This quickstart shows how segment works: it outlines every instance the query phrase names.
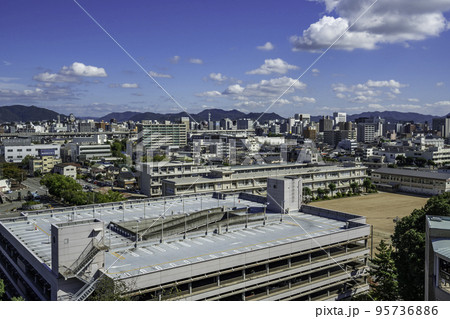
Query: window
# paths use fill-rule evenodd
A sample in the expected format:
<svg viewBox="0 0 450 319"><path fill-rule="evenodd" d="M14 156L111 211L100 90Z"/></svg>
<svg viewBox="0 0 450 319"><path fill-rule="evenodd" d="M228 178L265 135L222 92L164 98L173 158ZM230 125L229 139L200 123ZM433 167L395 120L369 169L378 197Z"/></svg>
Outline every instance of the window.
<svg viewBox="0 0 450 319"><path fill-rule="evenodd" d="M22 152L22 149L17 149L18 152Z"/></svg>

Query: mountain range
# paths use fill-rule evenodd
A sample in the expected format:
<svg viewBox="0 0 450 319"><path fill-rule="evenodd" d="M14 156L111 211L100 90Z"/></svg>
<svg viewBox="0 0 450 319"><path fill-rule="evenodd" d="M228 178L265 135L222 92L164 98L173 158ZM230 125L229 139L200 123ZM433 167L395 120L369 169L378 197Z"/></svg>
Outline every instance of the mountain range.
<svg viewBox="0 0 450 319"><path fill-rule="evenodd" d="M13 105L7 106L0 107L0 123L9 122L17 122L40 121L56 119L59 113L43 108L34 106Z"/></svg>
<svg viewBox="0 0 450 319"><path fill-rule="evenodd" d="M110 113L99 118L93 118L98 121L109 121L113 118L119 122L128 121L156 120L161 121L167 120L174 121L184 117L191 117L198 121L207 121L210 115L212 121L217 121L224 118L228 118L234 120L241 118L246 118L255 120L261 117L258 121L263 122L269 120L281 120L283 117L273 112L269 113L245 113L238 110L207 109L195 114L188 114L184 112L164 114L149 112L120 112ZM7 122L21 122L51 120L56 119L59 113L43 108L34 106L12 105L0 107L0 123ZM348 115L347 120L352 121L360 117L380 117L385 119L389 122L410 121L417 123L431 122L433 118L440 116L427 115L410 112L384 111L377 112L365 112L358 114ZM312 121L318 121L322 116L311 116ZM67 117L63 114L61 118ZM93 117L84 117L88 119Z"/></svg>
<svg viewBox="0 0 450 319"><path fill-rule="evenodd" d="M185 117L193 118L197 121L207 121L209 117L209 113L212 121L218 121L224 118L228 118L232 120L246 118L254 120L258 119L261 115L260 121L273 120L280 120L284 118L276 113L245 113L235 110L208 109L195 114L189 114L185 112L163 114L148 112L143 113L137 112L110 113L98 119L98 120L109 121L112 119L116 119L118 121L126 121L131 120L131 121L154 120L161 121L168 120L173 121Z"/></svg>

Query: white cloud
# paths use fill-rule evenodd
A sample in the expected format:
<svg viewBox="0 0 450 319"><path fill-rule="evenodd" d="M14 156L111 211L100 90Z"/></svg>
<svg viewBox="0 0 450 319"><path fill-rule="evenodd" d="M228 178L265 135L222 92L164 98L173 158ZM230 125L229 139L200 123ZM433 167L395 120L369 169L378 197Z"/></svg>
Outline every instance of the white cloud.
<svg viewBox="0 0 450 319"><path fill-rule="evenodd" d="M408 102L412 102L415 103L419 102L419 99L415 98L408 98L408 100L407 98Z"/></svg>
<svg viewBox="0 0 450 319"><path fill-rule="evenodd" d="M33 76L33 80L41 82L79 82L81 77L107 77L106 69L93 66L89 66L79 62L75 62L68 66L63 66L59 72L57 73L43 72Z"/></svg>
<svg viewBox="0 0 450 319"><path fill-rule="evenodd" d="M109 84L108 87L113 88L139 88L139 85L136 83L121 83L123 84L111 83L113 84Z"/></svg>
<svg viewBox="0 0 450 319"><path fill-rule="evenodd" d="M136 83L124 83L120 85L122 86L120 87L125 88L139 88L139 85Z"/></svg>
<svg viewBox="0 0 450 319"><path fill-rule="evenodd" d="M170 62L173 64L177 64L180 60L180 56L176 56L178 55L174 56L171 58L170 57Z"/></svg>
<svg viewBox="0 0 450 319"><path fill-rule="evenodd" d="M12 63L8 61L4 60L2 61L5 66L9 66L13 64Z"/></svg>
<svg viewBox="0 0 450 319"><path fill-rule="evenodd" d="M260 82L256 83L249 84L243 87L238 84L232 85L227 88L222 94L227 95L241 95L249 97L265 97L263 98L272 97L270 98L276 97L284 93L288 94L292 93L297 89L302 89L306 88L306 84L291 78L284 76L285 77L276 78L268 80L261 80Z"/></svg>
<svg viewBox="0 0 450 319"><path fill-rule="evenodd" d="M298 67L293 65L291 65L279 58L275 59L266 59L263 65L262 65L257 69L250 71L246 72L246 74L259 74L266 75L274 73L283 74L287 73L290 70L294 70L298 69Z"/></svg>
<svg viewBox="0 0 450 319"><path fill-rule="evenodd" d="M367 86L372 87L380 87L399 88L407 86L394 80L382 81L378 81L368 80L366 83Z"/></svg>
<svg viewBox="0 0 450 319"><path fill-rule="evenodd" d="M439 102L435 102L434 105L439 106L450 106L450 101L437 101Z"/></svg>
<svg viewBox="0 0 450 319"><path fill-rule="evenodd" d="M33 76L33 80L35 80L41 82L77 82L80 80L76 77L54 73L44 72Z"/></svg>
<svg viewBox="0 0 450 319"><path fill-rule="evenodd" d="M235 85L230 85L223 93L224 95L228 95L241 94L245 89L245 88L238 84L233 84Z"/></svg>
<svg viewBox="0 0 450 319"><path fill-rule="evenodd" d="M315 68L311 70L313 76L318 76L320 73L319 69Z"/></svg>
<svg viewBox="0 0 450 319"><path fill-rule="evenodd" d="M437 82L436 85L437 87L441 87L445 85L445 83L443 82Z"/></svg>
<svg viewBox="0 0 450 319"><path fill-rule="evenodd" d="M149 75L156 78L173 78L172 75L168 74L159 73L152 71L151 72L150 70Z"/></svg>
<svg viewBox="0 0 450 319"><path fill-rule="evenodd" d="M304 97L294 96L292 99L293 101L301 104L306 103L316 103L316 99L311 97Z"/></svg>
<svg viewBox="0 0 450 319"><path fill-rule="evenodd" d="M274 48L273 44L270 42L266 42L265 44L261 46L257 46L257 48L258 50L267 51L273 50Z"/></svg>
<svg viewBox="0 0 450 319"><path fill-rule="evenodd" d="M86 65L82 63L78 62L74 62L73 64L68 67L64 65L59 74L87 77L105 77L107 76L106 72L104 68Z"/></svg>
<svg viewBox="0 0 450 319"><path fill-rule="evenodd" d="M291 40L294 50L320 50L328 47L342 35L340 39L334 44L334 48L347 50L360 49L365 49L369 50L377 48L380 44L389 43L405 43L409 41L417 41L436 36L447 29L447 21L443 13L450 10L450 0L401 0L379 1L368 11L364 15L360 16L373 2L373 0L313 0L325 4L328 14L309 26L300 36L292 36ZM350 30L345 31L354 23ZM333 12L334 16L329 15Z"/></svg>
<svg viewBox="0 0 450 319"><path fill-rule="evenodd" d="M209 79L210 79L217 82L221 83L227 80L228 80L228 78L220 73L210 73L209 75Z"/></svg>
<svg viewBox="0 0 450 319"><path fill-rule="evenodd" d="M189 63L196 64L203 64L203 60L196 58L191 58L190 60L189 58Z"/></svg>
<svg viewBox="0 0 450 319"><path fill-rule="evenodd" d="M45 88L39 88L18 90L12 89L4 89L0 88L0 101L8 102L21 103L32 103L38 101L51 101L62 100L75 99L74 95L70 88L62 87L52 87Z"/></svg>
<svg viewBox="0 0 450 319"><path fill-rule="evenodd" d="M399 82L394 80L378 81L368 80L367 82L359 84L348 86L341 83L333 84L332 88L335 93L337 98L346 99L350 102L359 103L372 103L379 102L381 97L384 96L391 99L397 98L395 96L401 93L400 89L409 85L403 84Z"/></svg>
<svg viewBox="0 0 450 319"><path fill-rule="evenodd" d="M196 94L196 96L201 97L217 97L222 96L222 93L218 91L207 91L205 92L204 92Z"/></svg>

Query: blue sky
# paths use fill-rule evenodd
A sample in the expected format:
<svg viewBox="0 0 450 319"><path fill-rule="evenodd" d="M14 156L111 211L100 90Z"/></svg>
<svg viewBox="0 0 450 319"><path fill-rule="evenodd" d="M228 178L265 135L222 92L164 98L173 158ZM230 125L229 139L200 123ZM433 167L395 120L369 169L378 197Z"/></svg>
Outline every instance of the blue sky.
<svg viewBox="0 0 450 319"><path fill-rule="evenodd" d="M41 106L66 114L73 113L79 116L101 116L110 112L143 111L175 113L183 109L195 113L208 108L238 109L245 112L261 112L267 109L285 116L301 113L318 115L341 111L351 114L367 111L395 110L437 115L450 113L449 78L450 64L448 54L450 47L450 34L447 20L450 16L450 0L377 0L339 0L255 1L251 0L201 1L162 0L158 1L78 0L79 4L97 20L137 62L139 66L91 20L73 0L1 0L0 5L0 105L20 104ZM297 81L301 74L341 35L340 39ZM147 75L151 76L177 101L175 102Z"/></svg>

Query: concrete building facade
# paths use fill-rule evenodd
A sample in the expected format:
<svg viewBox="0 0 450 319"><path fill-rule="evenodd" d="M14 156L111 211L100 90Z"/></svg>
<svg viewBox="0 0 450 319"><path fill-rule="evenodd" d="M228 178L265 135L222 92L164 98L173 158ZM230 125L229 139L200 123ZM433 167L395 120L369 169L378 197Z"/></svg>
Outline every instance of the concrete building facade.
<svg viewBox="0 0 450 319"><path fill-rule="evenodd" d="M440 173L428 171L418 171L405 169L385 168L381 168L372 172L372 182L376 185L378 189L392 191L400 191L420 194L435 195L450 191L450 174L446 173Z"/></svg>
<svg viewBox="0 0 450 319"><path fill-rule="evenodd" d="M425 301L450 301L450 218L441 216L426 216L425 258Z"/></svg>
<svg viewBox="0 0 450 319"><path fill-rule="evenodd" d="M245 167L234 167L230 169L223 168L212 171L205 177L198 176L166 179L162 180L162 196L168 196L190 194L197 194L211 192L241 192L262 193L266 191L267 179L271 177L298 176L302 178L303 182L303 187L309 187L313 195L317 195L318 188L327 188L328 183L333 183L337 185L336 191L346 191L350 190L350 185L353 181L361 185L367 176L366 167L357 165L345 166L311 166L307 167L305 164L287 165L275 164L277 165L256 165Z"/></svg>
<svg viewBox="0 0 450 319"><path fill-rule="evenodd" d="M263 204L240 197L216 198L207 195L200 197L173 198L166 202L172 212L163 218L163 200L134 201L27 213L20 217L0 221L0 271L8 286L8 293L24 296L26 300L85 300L94 291L101 278L123 284L126 289L122 294L138 300L345 300L354 295L368 290L366 272L369 255L370 225L366 225L364 217L306 206L300 212L291 212L281 220L278 213L266 211Z"/></svg>

